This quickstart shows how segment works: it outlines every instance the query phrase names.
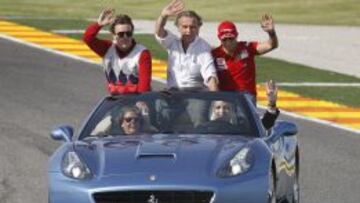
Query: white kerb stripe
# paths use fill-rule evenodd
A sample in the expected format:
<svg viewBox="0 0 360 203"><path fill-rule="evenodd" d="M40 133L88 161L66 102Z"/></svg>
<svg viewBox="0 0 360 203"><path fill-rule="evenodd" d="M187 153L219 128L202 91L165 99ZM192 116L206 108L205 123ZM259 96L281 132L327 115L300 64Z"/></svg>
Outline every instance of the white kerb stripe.
<svg viewBox="0 0 360 203"><path fill-rule="evenodd" d="M277 83L278 86L287 87L360 87L360 83L331 83L313 82L315 83L308 82L305 82L301 83Z"/></svg>

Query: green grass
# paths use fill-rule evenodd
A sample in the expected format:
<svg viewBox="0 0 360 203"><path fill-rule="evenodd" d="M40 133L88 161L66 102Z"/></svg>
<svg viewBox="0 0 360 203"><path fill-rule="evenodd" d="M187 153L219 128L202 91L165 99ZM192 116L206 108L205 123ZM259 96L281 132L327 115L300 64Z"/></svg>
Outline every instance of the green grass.
<svg viewBox="0 0 360 203"><path fill-rule="evenodd" d="M257 65L257 83L263 83L271 78L278 82L339 82L347 82L345 83L355 82L360 83L360 79L358 78L323 70L313 68L302 65L264 57L257 57L256 61ZM356 87L281 87L280 89L287 90L301 95L324 100L336 102L350 106L356 107L360 107L360 88ZM36 27L49 31L55 29L84 29L89 23L88 21L80 20L73 21L71 20L36 20L16 20L17 22ZM135 39L147 47L151 52L154 58L163 60L167 60L167 54L164 50L155 40L153 35L149 34L136 34ZM69 37L80 40L82 36L81 34L68 34ZM111 39L111 35L103 34L98 37Z"/></svg>
<svg viewBox="0 0 360 203"><path fill-rule="evenodd" d="M272 13L277 23L323 24L330 25L347 25L360 26L360 5L359 0L302 0L298 1L292 0L226 0L184 0L186 5L186 9L196 10L203 17L205 21L218 21L226 19L242 22L258 22L260 15L266 12ZM67 0L55 0L51 1L47 0L1 0L0 7L0 16L18 16L39 17L62 18L78 19L93 18L97 18L101 10L106 7L114 7L119 12L128 14L137 19L156 19L162 8L170 2L170 0Z"/></svg>

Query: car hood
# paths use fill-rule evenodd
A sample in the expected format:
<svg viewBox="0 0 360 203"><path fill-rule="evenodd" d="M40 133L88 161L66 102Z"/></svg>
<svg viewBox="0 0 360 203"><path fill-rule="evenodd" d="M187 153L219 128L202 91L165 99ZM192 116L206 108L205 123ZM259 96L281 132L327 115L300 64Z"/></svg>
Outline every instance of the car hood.
<svg viewBox="0 0 360 203"><path fill-rule="evenodd" d="M100 176L116 175L134 173L157 173L161 172L162 174L171 173L181 173L199 175L205 171L209 174L213 172L251 140L251 138L241 136L201 135L163 135L141 136L128 136L98 139L90 142L83 142L75 144L76 151L94 174Z"/></svg>

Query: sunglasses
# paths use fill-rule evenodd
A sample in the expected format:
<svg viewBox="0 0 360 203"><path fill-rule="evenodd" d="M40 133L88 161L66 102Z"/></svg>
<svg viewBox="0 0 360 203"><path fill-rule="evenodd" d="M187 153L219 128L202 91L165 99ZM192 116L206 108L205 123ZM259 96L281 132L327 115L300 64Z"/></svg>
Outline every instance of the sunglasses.
<svg viewBox="0 0 360 203"><path fill-rule="evenodd" d="M127 37L132 37L133 33L132 31L128 31L126 32L120 32L116 33L116 36L119 38L124 38L126 34Z"/></svg>
<svg viewBox="0 0 360 203"><path fill-rule="evenodd" d="M124 121L128 123L130 123L132 121L136 122L140 120L139 119L138 117L128 117L124 118Z"/></svg>

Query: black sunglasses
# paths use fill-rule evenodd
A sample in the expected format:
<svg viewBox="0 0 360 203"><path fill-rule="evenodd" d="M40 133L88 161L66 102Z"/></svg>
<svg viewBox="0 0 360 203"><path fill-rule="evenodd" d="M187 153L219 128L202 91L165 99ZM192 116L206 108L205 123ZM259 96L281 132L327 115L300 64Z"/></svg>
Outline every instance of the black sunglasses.
<svg viewBox="0 0 360 203"><path fill-rule="evenodd" d="M126 34L127 37L132 37L133 33L132 31L128 31L126 32L120 32L116 33L116 36L119 38L124 38Z"/></svg>
<svg viewBox="0 0 360 203"><path fill-rule="evenodd" d="M140 120L139 119L138 117L128 117L124 118L124 121L128 123L130 123L132 121L136 122Z"/></svg>

